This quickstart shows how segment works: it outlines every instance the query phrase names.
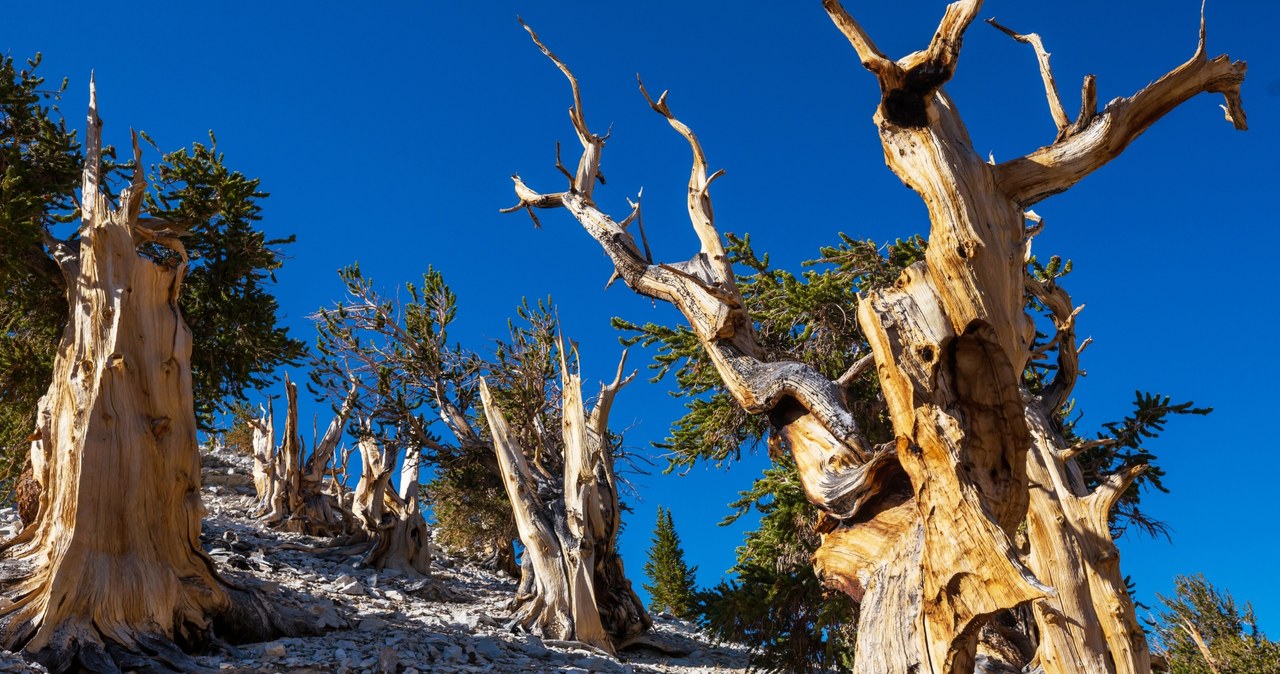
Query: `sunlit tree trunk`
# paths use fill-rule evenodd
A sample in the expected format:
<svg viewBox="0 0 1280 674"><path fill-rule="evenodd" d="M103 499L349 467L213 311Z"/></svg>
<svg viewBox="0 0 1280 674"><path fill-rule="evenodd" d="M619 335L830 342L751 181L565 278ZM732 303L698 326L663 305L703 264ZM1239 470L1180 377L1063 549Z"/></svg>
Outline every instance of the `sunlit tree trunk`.
<svg viewBox="0 0 1280 674"><path fill-rule="evenodd" d="M391 476L396 470L396 456L371 437L363 437L358 443L362 464L362 472L354 492L352 509L357 525L356 535L369 543L362 565L380 570L392 568L413 578L429 575L432 550L430 530L421 512L417 484L418 459L412 450L406 452L401 479L412 478L407 486L402 482L403 495L391 487Z"/></svg>
<svg viewBox="0 0 1280 674"><path fill-rule="evenodd" d="M57 672L79 667L95 672L119 672L121 667L155 666L157 671L194 671L197 667L179 648L205 644L216 625L224 638L268 638L284 623L269 605L221 580L199 542L203 509L199 493L201 465L197 447L190 364L191 336L177 305L187 258L179 240L138 224L145 186L136 135L133 146L137 170L115 209L101 190L101 125L91 84L79 241L46 241L68 282L69 318L56 359L52 384L39 405L37 434L30 451L32 474L40 489L35 519L0 551L0 588L7 599L0 610L0 647L28 652ZM170 247L183 261L173 266L159 265L135 250L144 243Z"/></svg>
<svg viewBox="0 0 1280 674"><path fill-rule="evenodd" d="M270 406L261 418L253 421L254 481L259 501L259 515L268 527L315 536L331 536L343 531L343 524L335 511L335 496L325 490L324 478L341 440L355 392L351 392L311 454L307 456L298 431L297 386L285 376L287 408L284 436L280 446L274 446L274 428Z"/></svg>
<svg viewBox="0 0 1280 674"><path fill-rule="evenodd" d="M621 363L615 381L605 387L590 414L586 413L579 374L569 372L561 344L563 476L552 476L530 461L527 448L521 447L503 414L494 403L487 385L481 380L481 396L498 460L524 549L521 579L516 598L515 619L520 625L552 638L577 640L614 653L652 626L649 618L626 576L616 545L621 522L611 447L608 436L608 414L615 394L631 377L623 378Z"/></svg>
<svg viewBox="0 0 1280 674"><path fill-rule="evenodd" d="M1074 310L1061 290L1027 278L1029 243L1041 224L1028 207L1069 187L1113 158L1159 117L1201 92L1222 93L1229 122L1245 129L1239 94L1245 64L1204 55L1204 30L1194 58L1131 97L1116 99L1098 112L1093 77L1085 79L1080 114L1072 121L1063 110L1040 38L1005 31L1035 47L1058 132L1054 142L1028 155L996 165L976 154L955 104L941 88L954 74L964 33L977 15L981 0L963 0L950 4L929 46L895 61L887 58L837 0L823 5L880 85L881 100L874 117L889 168L924 200L931 222L926 258L906 269L893 287L865 293L857 315L874 354L854 368L876 367L896 438L889 444L871 447L855 423L840 386L804 363L769 361L758 343L713 219L706 158L694 133L672 115L664 96L648 102L690 143L694 158L687 208L702 249L687 261L658 265L627 229L639 220L639 204L619 223L601 211L592 198L605 139L587 128L576 78L536 37L534 41L570 80L574 102L570 116L584 150L567 192L538 193L516 176L517 209L566 208L614 262L615 275L640 294L670 302L684 314L729 391L746 411L768 415L776 437L794 456L807 496L824 511L816 569L825 583L861 601L855 670L861 674L968 673L978 667L981 629L996 613L1031 604L1040 639L1033 659L1049 674L1149 672L1148 650L1124 587L1108 526L1109 509L1139 471L1115 475L1090 494L1051 420L1068 398L1077 376ZM1025 310L1028 292L1051 307L1057 328L1058 374L1045 391L1034 397L1021 385L1035 330ZM1011 539L1025 522L1032 552L1024 558ZM982 660L985 665L1022 667L1030 663Z"/></svg>

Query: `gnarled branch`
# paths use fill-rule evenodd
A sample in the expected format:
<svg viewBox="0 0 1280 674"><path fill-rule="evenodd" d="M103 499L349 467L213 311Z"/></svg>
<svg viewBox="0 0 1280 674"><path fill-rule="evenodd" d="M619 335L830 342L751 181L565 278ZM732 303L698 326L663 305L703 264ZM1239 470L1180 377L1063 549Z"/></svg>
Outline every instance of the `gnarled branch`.
<svg viewBox="0 0 1280 674"><path fill-rule="evenodd" d="M511 209L564 207L601 246L613 262L617 276L638 293L672 303L686 316L734 398L749 412L764 414L791 397L820 420L822 426L838 439L840 453L851 453L850 458L831 462L832 466L852 468L866 461L871 454L850 413L840 401L836 385L809 366L798 362L768 362L760 359L760 349L745 310L713 218L708 186L720 173L708 175L706 157L693 131L671 113L665 94L654 101L641 84L641 90L651 107L660 114L689 142L693 153L688 199L689 215L703 247L689 260L673 264L652 263L647 248L643 253L627 229L602 211L581 188L581 171L567 192L544 194L532 190L516 176L515 187L520 203ZM584 127L577 81L530 29L536 44L566 75L574 93L575 111L570 115L580 138L584 140L583 163L598 166L603 139Z"/></svg>
<svg viewBox="0 0 1280 674"><path fill-rule="evenodd" d="M1247 126L1240 93L1247 66L1243 61L1231 61L1226 54L1209 60L1206 56L1204 19L1202 13L1199 45L1191 59L1130 97L1116 99L1082 128L1068 134L1065 138L1022 157L998 165L995 169L997 184L1008 197L1024 207L1067 189L1087 175L1121 154L1131 142L1156 121L1175 108L1200 93L1221 93L1224 97L1226 118L1236 129L1245 130ZM1087 108L1093 88L1092 80L1085 80L1085 104Z"/></svg>
<svg viewBox="0 0 1280 674"><path fill-rule="evenodd" d="M1071 123L1064 108L1050 65L1050 55L1045 48L1041 38L1037 33L1020 34L998 23L994 18L989 18L987 23L1019 42L1031 45L1035 52L1041 76L1045 89L1050 111L1061 139Z"/></svg>

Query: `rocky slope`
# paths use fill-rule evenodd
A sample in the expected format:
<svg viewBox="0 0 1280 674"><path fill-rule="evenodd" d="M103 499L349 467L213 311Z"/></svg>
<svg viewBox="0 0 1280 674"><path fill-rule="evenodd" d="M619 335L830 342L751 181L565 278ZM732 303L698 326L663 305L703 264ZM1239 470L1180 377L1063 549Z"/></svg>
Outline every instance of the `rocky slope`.
<svg viewBox="0 0 1280 674"><path fill-rule="evenodd" d="M625 651L616 659L582 644L547 640L506 627L515 581L439 555L429 581L412 581L397 575L356 568L360 556L343 557L315 552L325 541L260 528L251 516L254 505L250 460L234 453L206 453L203 487L207 512L202 540L225 574L238 583L256 585L276 601L311 613L324 635L237 646L196 658L201 664L215 671L250 674L283 672L397 674L475 672L563 672L716 674L747 671L746 650L738 645L714 643L689 623L655 615L651 644ZM0 672L45 671L42 667L25 663L14 654L0 653ZM16 533L16 513L0 510L0 539Z"/></svg>

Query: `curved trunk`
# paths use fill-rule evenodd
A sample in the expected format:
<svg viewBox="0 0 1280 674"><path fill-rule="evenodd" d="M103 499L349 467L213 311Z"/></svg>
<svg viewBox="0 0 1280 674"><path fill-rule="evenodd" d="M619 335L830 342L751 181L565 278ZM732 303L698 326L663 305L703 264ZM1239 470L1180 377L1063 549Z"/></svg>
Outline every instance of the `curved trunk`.
<svg viewBox="0 0 1280 674"><path fill-rule="evenodd" d="M77 666L96 672L119 671L116 664L139 666L149 661L185 672L199 668L178 649L205 643L220 620L227 634L243 638L266 637L275 631L277 617L253 595L223 582L199 542L203 510L190 367L191 335L179 311L178 300L186 259L181 244L137 224L144 188L136 136L134 140L135 175L115 210L99 189L100 127L92 84L79 250L58 260L68 281L69 319L55 363L53 383L39 405L37 434L30 451L32 474L40 489L35 519L0 551L3 568L0 589L10 599L0 611L0 647L25 651L58 672ZM171 247L184 261L176 266L161 266L135 252L141 242Z"/></svg>

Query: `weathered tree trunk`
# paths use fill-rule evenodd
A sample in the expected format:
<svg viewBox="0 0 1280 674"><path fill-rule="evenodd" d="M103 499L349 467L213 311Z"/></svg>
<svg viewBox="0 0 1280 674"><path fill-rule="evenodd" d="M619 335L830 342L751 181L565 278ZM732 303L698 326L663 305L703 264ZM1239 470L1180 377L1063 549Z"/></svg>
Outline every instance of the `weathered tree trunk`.
<svg viewBox="0 0 1280 674"><path fill-rule="evenodd" d="M57 672L80 666L92 672L118 672L120 667L154 666L156 671L195 671L200 668L178 649L205 643L216 624L224 637L267 638L279 624L269 605L221 580L199 542L203 509L199 495L200 473L190 367L191 335L180 314L178 300L186 259L181 242L138 224L145 186L136 135L133 146L136 169L115 210L100 189L101 124L91 83L79 242L49 241L49 247L67 279L70 316L55 363L53 382L39 405L37 435L30 452L33 475L40 488L36 519L0 551L0 589L8 599L0 610L0 647L27 652ZM162 267L134 251L145 242L172 248L184 262Z"/></svg>
<svg viewBox="0 0 1280 674"><path fill-rule="evenodd" d="M562 399L563 479L557 484L553 477L532 466L482 378L480 391L493 442L524 549L521 580L516 598L515 622L551 638L577 640L613 653L652 626L649 618L626 577L616 544L621 520L611 450L608 439L608 416L613 397L631 378L623 378L621 362L615 382L604 387L592 412L586 415L579 374L570 373L561 344Z"/></svg>
<svg viewBox="0 0 1280 674"><path fill-rule="evenodd" d="M824 0L826 10L880 84L882 99L874 118L889 167L925 201L932 223L925 260L907 269L892 288L867 293L859 307L859 321L871 348L897 439L884 447L867 445L836 384L801 362L766 362L753 332L712 217L706 158L693 132L673 117L663 96L649 103L690 143L695 158L689 185L689 213L702 250L686 262L656 265L627 230L640 209L616 223L591 200L604 142L586 126L576 78L536 37L532 39L569 79L574 99L571 118L584 150L567 192L539 194L514 177L519 204L506 211L564 207L602 245L621 279L640 294L668 301L682 311L730 391L746 411L768 414L775 434L791 449L808 497L824 511L824 542L814 561L821 578L862 602L855 670L861 674L958 673L975 671L981 628L994 614L1032 602L1040 639L1035 659L1047 674L1149 672L1149 655L1120 574L1107 523L1110 508L1138 472L1114 476L1091 495L1085 492L1077 469L1049 421L1068 399L1077 371L1072 308L1064 293L1026 279L1026 256L1037 227L1026 227L1027 207L1070 186L1120 153L1142 131L1176 106L1204 91L1224 94L1228 120L1245 129L1239 91L1246 65L1205 57L1203 21L1199 48L1191 60L1136 94L1097 111L1093 77L1086 78L1081 113L1074 122L1066 118L1039 37L1008 33L1035 46L1059 134L1051 145L1003 164L985 163L974 150L957 109L941 88L953 75L964 33L980 8L981 0L952 2L928 48L895 61L884 56L837 0ZM1052 307L1058 328L1059 372L1046 391L1035 398L1021 386L1035 331L1025 308L1028 291ZM1032 553L1023 560L1010 538L1025 521Z"/></svg>
<svg viewBox="0 0 1280 674"><path fill-rule="evenodd" d="M251 422L254 430L254 481L259 500L259 515L265 525L278 529L315 536L332 536L343 531L343 524L334 509L335 496L324 490L324 476L341 439L355 393L353 389L311 454L304 459L305 450L298 431L297 386L285 375L287 411L282 445L274 446L274 429L270 405L262 418Z"/></svg>
<svg viewBox="0 0 1280 674"><path fill-rule="evenodd" d="M413 450L407 451L402 470L402 485L403 495L390 488L390 479L396 468L396 454L383 448L371 437L363 437L358 444L362 461L362 473L354 493L352 509L358 529L355 535L369 543L368 550L361 564L381 571L390 567L413 578L430 574L431 550L431 533L420 510L417 483L418 460ZM407 487L404 481L411 478Z"/></svg>

